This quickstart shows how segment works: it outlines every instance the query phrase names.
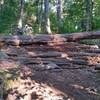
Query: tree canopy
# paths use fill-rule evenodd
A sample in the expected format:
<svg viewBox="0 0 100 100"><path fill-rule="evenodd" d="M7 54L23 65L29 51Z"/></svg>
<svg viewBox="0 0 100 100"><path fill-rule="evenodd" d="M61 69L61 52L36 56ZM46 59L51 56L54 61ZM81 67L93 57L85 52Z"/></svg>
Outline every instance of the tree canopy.
<svg viewBox="0 0 100 100"><path fill-rule="evenodd" d="M100 12L99 14L100 6L100 0L0 0L0 33L7 34L14 33L16 28L19 23L19 22L22 17L22 28L25 27L26 24L31 27L32 27L32 32L33 34L38 33L64 33L77 32L88 31L99 30L100 28L99 19L100 21ZM21 3L22 1L22 5L21 7Z"/></svg>

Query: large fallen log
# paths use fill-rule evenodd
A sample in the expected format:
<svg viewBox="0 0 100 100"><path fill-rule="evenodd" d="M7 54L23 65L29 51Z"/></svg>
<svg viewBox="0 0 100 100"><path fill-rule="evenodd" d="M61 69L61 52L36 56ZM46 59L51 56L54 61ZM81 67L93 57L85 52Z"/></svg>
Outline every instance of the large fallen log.
<svg viewBox="0 0 100 100"><path fill-rule="evenodd" d="M11 52L5 53L9 56L12 57L16 56L15 57L19 56L20 58L20 56L24 57L28 57L33 58L39 57L42 58L40 57L45 58L49 57L47 58L52 57L50 58L54 57L53 58L59 57L63 58L72 57L87 57L85 56L92 57L100 57L100 54L95 52L94 53L92 52L93 53L83 52L68 52L66 51L65 53L61 52L54 52L56 51L52 52L54 51L51 51L47 52L43 53L45 52L41 53L42 52L33 53L35 52L27 52L29 53L25 54L24 53L19 55L19 53L18 55L16 51L16 53Z"/></svg>
<svg viewBox="0 0 100 100"><path fill-rule="evenodd" d="M77 41L85 39L100 39L100 31L95 31L97 32L86 32L74 33L69 35L63 36L68 39L66 40L68 41Z"/></svg>
<svg viewBox="0 0 100 100"><path fill-rule="evenodd" d="M61 66L64 65L72 64L83 65L90 66L98 64L96 63L98 62L94 62L92 63L93 62L89 63L91 62L87 60L89 59L77 59L79 58L75 59L71 59L59 58L54 59L56 58L33 58L19 57L11 57L12 60L19 62L22 64L28 65L39 64L45 64L54 63Z"/></svg>
<svg viewBox="0 0 100 100"><path fill-rule="evenodd" d="M40 45L45 44L51 43L55 43L59 44L70 41L70 42L74 41L78 41L84 39L96 39L100 38L100 31L96 31L98 32L84 32L69 34L70 35L66 34L62 34L48 35L42 35L44 34L40 35L30 36L25 35L23 36L24 35L14 36L1 36L0 39L0 44L3 43L4 43L12 45L27 45L35 43Z"/></svg>

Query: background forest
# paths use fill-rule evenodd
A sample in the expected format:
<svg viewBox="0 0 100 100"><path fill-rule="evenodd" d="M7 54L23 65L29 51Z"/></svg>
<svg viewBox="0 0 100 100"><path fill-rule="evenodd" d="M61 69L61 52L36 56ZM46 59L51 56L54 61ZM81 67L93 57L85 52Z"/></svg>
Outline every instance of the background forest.
<svg viewBox="0 0 100 100"><path fill-rule="evenodd" d="M33 34L38 33L49 33L47 34L56 33L64 33L77 32L88 31L99 30L100 28L100 0L24 0L0 0L0 34L7 34L14 33L16 28L16 27L21 29L27 25L29 26L27 27L31 27L32 31Z"/></svg>

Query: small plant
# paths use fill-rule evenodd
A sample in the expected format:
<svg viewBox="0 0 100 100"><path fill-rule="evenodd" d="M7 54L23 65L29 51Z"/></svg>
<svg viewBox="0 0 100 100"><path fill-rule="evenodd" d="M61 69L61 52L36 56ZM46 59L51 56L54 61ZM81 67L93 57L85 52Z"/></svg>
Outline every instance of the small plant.
<svg viewBox="0 0 100 100"><path fill-rule="evenodd" d="M89 40L84 40L80 41L80 43L85 44L92 45L96 45L100 46L100 39L91 39Z"/></svg>
<svg viewBox="0 0 100 100"><path fill-rule="evenodd" d="M12 88L14 85L15 80L17 80L19 76L19 71L20 73L19 67L9 70L1 70L0 68L0 99L3 100L3 95L6 94L6 91Z"/></svg>

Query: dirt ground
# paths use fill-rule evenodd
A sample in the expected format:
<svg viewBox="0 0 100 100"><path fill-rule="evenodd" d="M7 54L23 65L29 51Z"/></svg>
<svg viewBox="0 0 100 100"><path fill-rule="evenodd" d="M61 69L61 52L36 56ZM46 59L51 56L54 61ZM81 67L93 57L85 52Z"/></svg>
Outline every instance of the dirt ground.
<svg viewBox="0 0 100 100"><path fill-rule="evenodd" d="M95 68L99 69L100 57L100 50L98 46L92 46L75 43L66 43L64 44L59 44L61 45L53 44L40 44L36 45L36 44L29 45L15 46L7 45L2 48L2 52L3 52L7 55L1 61L0 65L1 69L5 69L6 68L8 72L13 73L17 73L18 75L17 81L14 77L12 84L8 90L4 99L7 100L100 100L100 74L98 70ZM17 72L15 67L18 65L19 66Z"/></svg>

